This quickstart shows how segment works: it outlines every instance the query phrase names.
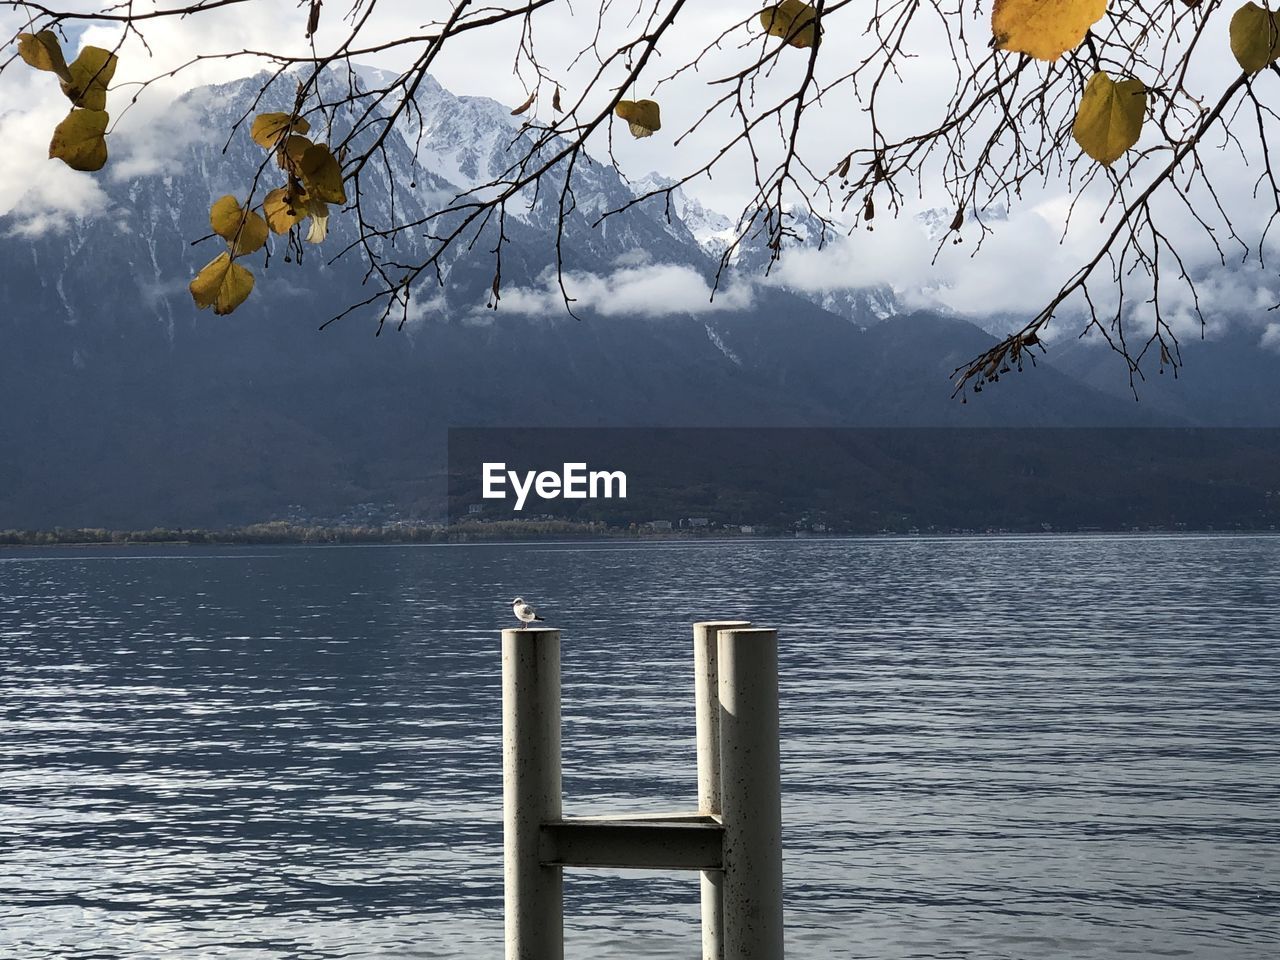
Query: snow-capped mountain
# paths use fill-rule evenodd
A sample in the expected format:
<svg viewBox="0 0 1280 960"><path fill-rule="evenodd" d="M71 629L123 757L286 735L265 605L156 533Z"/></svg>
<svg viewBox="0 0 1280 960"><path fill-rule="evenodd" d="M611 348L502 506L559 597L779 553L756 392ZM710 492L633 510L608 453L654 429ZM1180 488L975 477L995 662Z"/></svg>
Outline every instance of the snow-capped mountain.
<svg viewBox="0 0 1280 960"><path fill-rule="evenodd" d="M735 277L758 278L769 274L775 262L767 231L758 223L743 225L725 214L707 207L681 187L673 187L676 181L654 172L632 182L632 188L636 196L643 197L656 191L666 191L644 202L650 210L660 209L671 217L673 231L690 234L708 257L719 266L729 250L727 275L721 283L732 283ZM888 285L818 291L800 289L775 280L776 286L861 326L871 325L903 312L893 291ZM805 248L819 248L840 240L843 235L807 211L790 205L784 212L786 233L783 242L783 255Z"/></svg>
<svg viewBox="0 0 1280 960"><path fill-rule="evenodd" d="M243 197L261 169L268 183L279 174L242 128L222 145L262 84L257 77L190 92L173 108L159 161L102 175L108 211L38 232L16 212L0 220L0 527L93 524L129 526L247 522L279 515L290 503L329 516L353 502L391 501L423 516L436 510L427 481L442 468L445 430L452 425L887 425L1125 423L1149 414L1044 368L964 406L950 400L950 372L992 342L988 334L965 322L918 314L874 326L859 317L893 313L893 302L871 291L863 302L804 297L770 283L728 283L713 304L704 296L716 268L713 241L726 220L684 194L671 207L653 200L597 224L599 210L622 205L642 188L605 163L579 164L563 240L566 265L584 292L571 318L552 292L543 303L529 291L547 290L558 204L546 193L507 220L499 310L487 309L493 275L494 224L442 263L443 287L423 281L403 335L393 325L375 339L375 313L353 313L319 333L316 327L371 292L359 257L334 257L359 238L351 211L333 211L324 247L307 247L301 263L279 238L244 262L258 278L252 297L234 314L221 318L193 309L186 283L221 247L193 241L207 234L210 201L228 192ZM374 222L413 222L507 166L511 138L524 135L506 107L484 98L458 97L432 82L418 98L422 119L387 140L386 163L371 167L361 185L363 209ZM418 262L433 248L425 228L367 240L402 265ZM748 237L734 269L740 278L768 252ZM256 110L289 109L292 80L270 91ZM340 101L348 80L333 75L321 94ZM346 114L335 110L330 120L339 134ZM312 132L327 133L318 114Z"/></svg>
<svg viewBox="0 0 1280 960"><path fill-rule="evenodd" d="M929 238L936 241L951 233L955 222L956 212L954 208L936 207L922 211L915 215L915 219ZM978 223L992 225L1008 221L1008 210L1006 204L998 203L987 207L981 211L967 210L961 220L961 228Z"/></svg>

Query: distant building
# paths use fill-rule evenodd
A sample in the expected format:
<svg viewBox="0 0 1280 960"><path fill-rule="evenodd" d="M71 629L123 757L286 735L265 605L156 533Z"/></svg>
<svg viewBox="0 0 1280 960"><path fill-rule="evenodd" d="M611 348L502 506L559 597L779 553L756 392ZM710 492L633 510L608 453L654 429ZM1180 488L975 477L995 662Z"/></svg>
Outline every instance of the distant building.
<svg viewBox="0 0 1280 960"><path fill-rule="evenodd" d="M755 529L754 525L749 525L745 524L740 526L740 532L744 534L755 534Z"/></svg>
<svg viewBox="0 0 1280 960"><path fill-rule="evenodd" d="M709 518L701 517L696 517L692 518L687 518L686 525L692 528L709 526L710 522Z"/></svg>
<svg viewBox="0 0 1280 960"><path fill-rule="evenodd" d="M673 529L672 521L668 520L655 520L647 523L646 526L651 529L661 531L669 531Z"/></svg>
<svg viewBox="0 0 1280 960"><path fill-rule="evenodd" d="M481 514L484 508L482 504L476 503L468 505L467 511L469 515L474 515Z"/></svg>

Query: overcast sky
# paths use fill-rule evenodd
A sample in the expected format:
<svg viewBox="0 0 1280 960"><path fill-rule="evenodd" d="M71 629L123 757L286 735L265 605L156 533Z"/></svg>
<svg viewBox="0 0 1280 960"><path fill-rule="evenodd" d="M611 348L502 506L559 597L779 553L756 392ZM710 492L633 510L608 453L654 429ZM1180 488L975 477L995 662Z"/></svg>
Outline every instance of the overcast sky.
<svg viewBox="0 0 1280 960"><path fill-rule="evenodd" d="M966 229L964 244L946 244L936 266L931 264L936 248L913 218L915 212L947 202L936 182L929 182L896 223L881 204L874 232L860 231L826 251L798 254L782 264L777 277L791 284L820 289L888 282L911 304L943 305L971 314L1034 312L1093 250L1102 230L1100 193L1079 201L1070 234L1063 240L1062 227L1071 196L1057 180L1024 195L974 257L976 231ZM205 61L155 85L121 119L111 139L112 161L101 175L78 174L45 157L50 131L67 109L54 78L15 63L0 78L0 212L17 207L29 230L49 229L68 215L100 211L106 201L98 180L164 171L172 136L157 136L153 119L165 113L173 96L192 86L244 76L260 66L247 58ZM693 71L654 91L652 84L692 58L715 35L756 8L752 3L696 3L661 48L636 96L655 95L663 105L664 129L654 137L634 141L619 127L613 143L622 172L636 178L654 170L675 177L700 164L733 129L730 117L718 116L676 149L672 140L702 112L708 96L707 82L741 61L740 36ZM306 12L292 0L253 0L232 9L145 25L146 50L135 37L125 42L114 84L113 114L141 81L162 75L197 55L263 47L302 55ZM526 87L511 69L518 39L514 27L459 38L433 71L455 93L487 95L509 104L524 100ZM898 81L890 84L892 109L881 120L904 131L941 112L955 64L935 33L921 32ZM558 3L536 15L535 37L541 62L565 84L565 102L574 96L587 65L567 68L595 25L594 5ZM847 150L866 143L859 105L846 86L807 119L804 155L815 171L829 171ZM835 77L865 49L863 4L857 4L829 21L820 57L820 76ZM747 157L741 150L690 190L709 206L736 216L748 195ZM366 41L416 34L451 4L380 0ZM1224 202L1248 229L1259 221L1261 206L1251 198L1253 180L1236 149L1207 154L1220 168ZM1227 11L1208 27L1207 48L1221 53L1205 57L1188 82L1212 100L1238 71L1227 48ZM1266 273L1252 270L1216 293L1241 310L1274 303L1280 290ZM1173 204L1167 204L1170 227L1184 242L1190 264L1206 270L1214 255L1205 235ZM808 53L794 49L759 86L765 101L794 87ZM341 0L327 0L316 43L326 50L346 34ZM113 48L119 28L93 26L68 40L69 58L82 42ZM989 4L982 3L965 25L978 49L989 35ZM410 60L408 51L367 59L369 64L397 70ZM635 6L614 6L607 28L627 28ZM6 35L24 23L14 10L0 12ZM191 117L194 135L214 135ZM534 111L552 117L546 97ZM604 154L603 138L592 152Z"/></svg>

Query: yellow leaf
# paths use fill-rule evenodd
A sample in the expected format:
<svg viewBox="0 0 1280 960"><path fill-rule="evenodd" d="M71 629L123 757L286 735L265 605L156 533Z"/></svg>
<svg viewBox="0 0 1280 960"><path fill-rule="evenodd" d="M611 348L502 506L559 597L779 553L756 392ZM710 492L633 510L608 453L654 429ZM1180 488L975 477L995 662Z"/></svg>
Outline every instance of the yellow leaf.
<svg viewBox="0 0 1280 960"><path fill-rule="evenodd" d="M263 208L270 229L277 234L285 234L307 215L307 203L306 196L288 187L283 187L270 191L264 199Z"/></svg>
<svg viewBox="0 0 1280 960"><path fill-rule="evenodd" d="M290 135L277 150L277 165L282 169L292 171L296 174L299 170L302 156L308 148L314 145L310 139L304 136L296 135Z"/></svg>
<svg viewBox="0 0 1280 960"><path fill-rule="evenodd" d="M245 221L238 238L233 245L233 253L237 256L255 252L264 246L269 234L267 222L258 213L251 211L246 211Z"/></svg>
<svg viewBox="0 0 1280 960"><path fill-rule="evenodd" d="M108 156L105 134L109 121L109 115L104 111L73 108L68 115L55 129L49 148L49 157L61 159L72 169L83 171L99 171L106 163Z"/></svg>
<svg viewBox="0 0 1280 960"><path fill-rule="evenodd" d="M801 0L783 0L776 5L768 7L760 13L759 18L764 29L769 35L785 39L788 44L798 48L812 47L818 39L815 8Z"/></svg>
<svg viewBox="0 0 1280 960"><path fill-rule="evenodd" d="M212 306L216 315L228 315L246 300L253 288L254 280L252 273L234 262L228 253L223 252L204 267L188 286L196 306L202 309Z"/></svg>
<svg viewBox="0 0 1280 960"><path fill-rule="evenodd" d="M69 67L70 80L62 82L62 90L75 106L97 111L106 110L107 89L117 67L117 57L112 53L99 47L85 46Z"/></svg>
<svg viewBox="0 0 1280 960"><path fill-rule="evenodd" d="M328 206L321 200L309 200L307 207L307 214L311 220L311 226L307 235L304 239L309 243L318 244L324 240L327 234Z"/></svg>
<svg viewBox="0 0 1280 960"><path fill-rule="evenodd" d="M614 112L622 119L627 121L632 135L638 138L647 137L661 128L659 104L653 100L641 100L637 101L623 100L618 103Z"/></svg>
<svg viewBox="0 0 1280 960"><path fill-rule="evenodd" d="M305 183L310 196L326 202L344 204L346 200L341 168L327 146L319 144L305 148L298 162L299 172Z"/></svg>
<svg viewBox="0 0 1280 960"><path fill-rule="evenodd" d="M54 73L65 82L71 82L72 78L63 54L58 37L51 31L45 30L35 34L25 33L19 34L18 52L22 59L31 66L37 69Z"/></svg>
<svg viewBox="0 0 1280 960"><path fill-rule="evenodd" d="M1042 60L1055 61L1061 54L1078 46L1091 26L1104 16L1108 0L995 0L992 15L992 29L995 48L1022 52Z"/></svg>
<svg viewBox="0 0 1280 960"><path fill-rule="evenodd" d="M1230 20L1229 31L1231 51L1244 71L1250 73L1257 73L1280 56L1280 13L1271 13L1250 1L1238 9Z"/></svg>
<svg viewBox="0 0 1280 960"><path fill-rule="evenodd" d="M1146 87L1137 79L1125 79L1115 82L1105 72L1099 71L1091 77L1082 96L1073 128L1073 136L1084 152L1107 167L1136 143L1140 135L1146 109Z"/></svg>
<svg viewBox="0 0 1280 960"><path fill-rule="evenodd" d="M234 196L227 195L214 202L211 208L210 220L213 231L231 244L233 256L239 256L255 252L264 246L268 237L268 226L261 216L250 210L242 209Z"/></svg>
<svg viewBox="0 0 1280 960"><path fill-rule="evenodd" d="M282 134L288 132L302 134L309 132L310 128L309 122L301 117L295 119L288 113L264 113L255 118L251 127L251 138L265 149L271 149L276 146Z"/></svg>

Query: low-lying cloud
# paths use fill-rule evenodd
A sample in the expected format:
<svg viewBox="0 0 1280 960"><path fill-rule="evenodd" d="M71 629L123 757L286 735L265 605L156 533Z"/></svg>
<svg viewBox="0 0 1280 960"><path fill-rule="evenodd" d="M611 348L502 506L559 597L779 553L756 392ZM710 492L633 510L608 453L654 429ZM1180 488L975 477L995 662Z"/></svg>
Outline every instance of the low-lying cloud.
<svg viewBox="0 0 1280 960"><path fill-rule="evenodd" d="M748 309L754 301L754 288L749 282L734 282L712 295L712 286L700 272L686 265L662 263L636 263L629 261L606 274L576 271L567 272L564 277L565 288L572 299L571 306L575 311L588 311L604 316L629 316L658 317L674 315L697 315ZM543 277L537 286L513 288L502 292L500 310L538 316L564 313L564 298L553 272Z"/></svg>
<svg viewBox="0 0 1280 960"><path fill-rule="evenodd" d="M770 274L770 282L800 291L823 293L888 285L904 309L939 309L975 317L1009 313L1034 314L1057 292L1062 281L1078 267L1084 238L1076 235L1061 243L1061 227L1054 222L1052 205L1015 208L1007 218L989 221L990 232L983 238L980 226L970 221L956 234L939 239L932 237L911 212L875 221L873 230L860 229L821 248L795 249L786 253Z"/></svg>

